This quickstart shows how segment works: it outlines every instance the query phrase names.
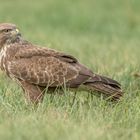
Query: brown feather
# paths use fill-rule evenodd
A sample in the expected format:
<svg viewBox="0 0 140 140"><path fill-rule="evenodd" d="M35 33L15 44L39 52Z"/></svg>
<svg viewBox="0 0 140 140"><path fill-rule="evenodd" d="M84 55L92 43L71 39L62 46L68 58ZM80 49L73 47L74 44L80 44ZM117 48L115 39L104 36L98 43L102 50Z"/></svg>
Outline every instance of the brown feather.
<svg viewBox="0 0 140 140"><path fill-rule="evenodd" d="M9 29L15 32L16 26L12 24L0 24L0 68L7 73L8 76L15 80L21 85L24 90L26 95L31 99L31 101L37 102L43 98L43 92L46 87L52 91L58 87L61 88L65 84L67 88L72 88L78 89L82 85L86 86L85 90L89 89L93 91L98 91L103 93L107 96L111 96L111 98L115 99L119 99L122 95L121 87L119 83L109 78L95 74L90 70L78 62L76 58L72 56L52 49L46 48L42 48L32 44L22 38L19 33L12 35L12 33L5 33L4 30Z"/></svg>

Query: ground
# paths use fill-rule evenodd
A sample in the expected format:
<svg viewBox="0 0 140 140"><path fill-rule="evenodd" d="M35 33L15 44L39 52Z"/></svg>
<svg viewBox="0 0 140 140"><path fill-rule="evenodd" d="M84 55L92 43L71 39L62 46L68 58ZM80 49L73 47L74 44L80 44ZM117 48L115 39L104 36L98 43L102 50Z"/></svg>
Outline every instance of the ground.
<svg viewBox="0 0 140 140"><path fill-rule="evenodd" d="M84 64L96 72L113 78L121 83L124 91L124 97L120 102L116 103L108 102L89 93L85 92L72 93L66 90L64 96L56 95L46 95L43 103L38 106L27 105L24 99L23 93L21 89L1 72L0 73L0 140L50 140L101 140L140 140L140 78L133 77L133 73L140 71L140 18L140 1L136 0L132 1L128 0L69 0L23 0L25 1L17 0L0 0L0 22L11 22L17 24L24 37L24 38L42 46L47 46L70 54L76 57Z"/></svg>

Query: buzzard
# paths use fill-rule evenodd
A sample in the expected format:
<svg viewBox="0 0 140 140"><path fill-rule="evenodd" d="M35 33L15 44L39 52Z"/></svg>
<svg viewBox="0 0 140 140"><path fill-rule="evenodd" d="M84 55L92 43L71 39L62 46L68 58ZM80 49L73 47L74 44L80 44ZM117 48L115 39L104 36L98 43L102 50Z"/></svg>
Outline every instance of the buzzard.
<svg viewBox="0 0 140 140"><path fill-rule="evenodd" d="M16 26L16 25L9 23L2 23L0 26L0 66L1 70L5 72L9 77L17 82L21 86L25 93L25 97L32 102L36 103L40 102L43 98L45 91L46 87L52 93L57 89L62 90L64 86L70 89L80 89L93 92L97 91L97 93L101 93L106 96L114 100L119 100L122 95L121 85L116 81L106 77L94 73L86 67L80 63L76 58L70 55L48 48L43 48L33 44L23 39L23 38Z"/></svg>

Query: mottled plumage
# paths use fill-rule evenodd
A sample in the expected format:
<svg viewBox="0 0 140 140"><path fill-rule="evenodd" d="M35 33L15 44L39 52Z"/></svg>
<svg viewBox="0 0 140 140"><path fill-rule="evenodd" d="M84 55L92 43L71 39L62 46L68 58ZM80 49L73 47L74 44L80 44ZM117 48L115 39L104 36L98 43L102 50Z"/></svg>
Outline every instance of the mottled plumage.
<svg viewBox="0 0 140 140"><path fill-rule="evenodd" d="M90 70L78 62L78 60L72 56L58 51L47 48L42 48L38 46L32 44L24 40L14 24L6 23L2 23L4 24L0 24L0 67L8 76L16 81L23 89L27 98L36 103L43 99L44 91L46 87L53 92L56 88L60 88L65 85L67 88L74 89L78 89L79 87L83 87L82 90L98 91L104 94L105 96L110 97L115 100L119 99L122 95L121 88L119 83L109 78L95 74Z"/></svg>

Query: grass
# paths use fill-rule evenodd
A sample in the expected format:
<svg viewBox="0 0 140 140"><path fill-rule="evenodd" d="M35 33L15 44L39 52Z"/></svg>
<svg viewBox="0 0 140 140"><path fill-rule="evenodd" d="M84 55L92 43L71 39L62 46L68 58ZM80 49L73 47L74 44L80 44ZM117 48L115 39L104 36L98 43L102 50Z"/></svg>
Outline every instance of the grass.
<svg viewBox="0 0 140 140"><path fill-rule="evenodd" d="M17 0L0 0L0 22L11 22L17 24L25 38L39 45L46 46L69 53L78 58L82 63L86 65L94 71L101 74L106 75L120 81L125 92L124 97L119 103L111 103L91 95L86 92L78 92L74 102L73 101L74 93L66 92L65 96L51 95L46 95L43 103L36 107L26 104L24 99L22 90L1 72L0 75L0 139L5 140L47 140L45 139L54 140L72 140L92 140L90 139L99 140L140 140L140 80L133 77L133 73L140 71L140 56L140 42L139 38L140 34L140 1L136 0L132 1L128 0L119 0L115 1L109 0L67 0L44 0L40 1L34 0L23 0L25 1Z"/></svg>

